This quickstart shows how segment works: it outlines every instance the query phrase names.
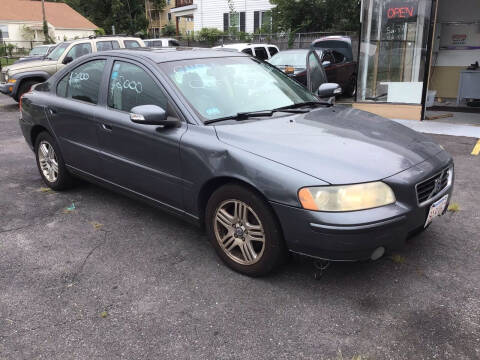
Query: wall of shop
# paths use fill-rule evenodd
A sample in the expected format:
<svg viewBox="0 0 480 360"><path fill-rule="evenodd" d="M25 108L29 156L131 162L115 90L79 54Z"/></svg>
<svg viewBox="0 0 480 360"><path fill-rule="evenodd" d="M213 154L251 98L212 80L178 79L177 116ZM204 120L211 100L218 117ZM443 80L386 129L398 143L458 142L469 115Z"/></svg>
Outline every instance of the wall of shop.
<svg viewBox="0 0 480 360"><path fill-rule="evenodd" d="M430 88L437 91L437 97L452 98L457 97L460 72L468 66L476 61L480 61L480 1L476 0L439 0L438 17L437 22L439 26L437 33L436 40L439 47L433 54L432 63L433 67ZM449 24L449 22L463 22L463 24ZM466 47L470 47L467 51Z"/></svg>

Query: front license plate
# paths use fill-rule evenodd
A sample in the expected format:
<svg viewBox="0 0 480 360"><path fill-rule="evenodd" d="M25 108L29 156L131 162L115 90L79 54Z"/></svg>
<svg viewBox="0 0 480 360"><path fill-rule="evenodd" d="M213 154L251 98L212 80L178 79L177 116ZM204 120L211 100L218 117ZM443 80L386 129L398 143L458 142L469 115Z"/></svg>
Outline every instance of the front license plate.
<svg viewBox="0 0 480 360"><path fill-rule="evenodd" d="M441 216L445 211L446 207L448 203L448 195L446 195L439 200L431 205L427 219L425 223L424 227L426 227L432 222L434 218Z"/></svg>

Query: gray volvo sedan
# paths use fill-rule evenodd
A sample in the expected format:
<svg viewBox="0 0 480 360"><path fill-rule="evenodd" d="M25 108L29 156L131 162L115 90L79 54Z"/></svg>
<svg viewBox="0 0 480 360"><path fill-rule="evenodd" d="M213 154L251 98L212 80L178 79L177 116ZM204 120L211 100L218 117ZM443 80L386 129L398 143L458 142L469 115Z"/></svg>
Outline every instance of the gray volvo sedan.
<svg viewBox="0 0 480 360"><path fill-rule="evenodd" d="M454 170L451 156L431 139L394 122L365 112L323 101L311 92L271 65L243 54L208 50L170 50L145 51L123 50L88 55L78 59L43 83L36 86L22 98L20 124L26 140L35 153L40 174L46 184L54 190L62 190L72 186L72 177L81 177L106 187L143 200L205 228L213 246L223 261L236 271L252 276L264 275L280 265L289 251L317 258L341 261L377 259L387 251L401 246L408 237L424 229L447 209L453 187ZM311 57L309 85L314 86L314 72L320 65Z"/></svg>

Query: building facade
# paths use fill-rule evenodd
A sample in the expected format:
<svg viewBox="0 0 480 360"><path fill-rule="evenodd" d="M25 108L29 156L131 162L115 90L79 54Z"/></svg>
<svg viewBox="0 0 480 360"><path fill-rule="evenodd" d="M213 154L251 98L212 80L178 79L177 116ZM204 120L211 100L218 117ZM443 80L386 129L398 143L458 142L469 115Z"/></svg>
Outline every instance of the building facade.
<svg viewBox="0 0 480 360"><path fill-rule="evenodd" d="M178 17L170 11L177 6L175 0L166 0L166 6L162 9L155 8L155 7L152 1L146 0L145 4L146 16L149 22L148 33L150 38L157 38L162 36L162 28L168 25L174 26L178 35L192 35L194 30L193 20L193 16L188 16Z"/></svg>
<svg viewBox="0 0 480 360"><path fill-rule="evenodd" d="M41 2L37 1L19 0L0 0L0 27L2 41L6 43L10 43L20 48L28 47L27 44L34 42L41 42L45 41L43 30L43 18ZM45 12L51 40L57 42L87 37L95 34L97 26L81 15L65 3L59 3L45 2Z"/></svg>
<svg viewBox="0 0 480 360"><path fill-rule="evenodd" d="M199 31L203 28L216 28L222 31L228 31L233 30L241 32L253 33L263 26L271 24L271 17L270 10L274 7L269 0L231 0L232 10L227 0L175 0L175 6L171 8L170 13L174 15L178 18L189 17L193 17L193 28L195 32Z"/></svg>
<svg viewBox="0 0 480 360"><path fill-rule="evenodd" d="M392 118L423 119L427 108L436 103L456 103L456 107L466 103L472 99L480 99L480 69L475 66L475 62L480 62L480 2L476 0L417 0L363 0L361 7L361 35L357 84L357 101L355 107Z"/></svg>

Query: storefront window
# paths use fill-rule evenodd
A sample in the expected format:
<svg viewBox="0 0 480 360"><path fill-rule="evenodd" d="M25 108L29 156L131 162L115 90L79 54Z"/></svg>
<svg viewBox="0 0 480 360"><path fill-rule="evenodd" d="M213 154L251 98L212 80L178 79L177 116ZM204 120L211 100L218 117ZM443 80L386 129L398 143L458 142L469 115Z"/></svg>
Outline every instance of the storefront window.
<svg viewBox="0 0 480 360"><path fill-rule="evenodd" d="M422 95L427 49L428 35L432 0L412 0L408 1L390 0L362 0L362 33L359 63L358 92L358 100L397 103L405 103L420 104L422 100Z"/></svg>

